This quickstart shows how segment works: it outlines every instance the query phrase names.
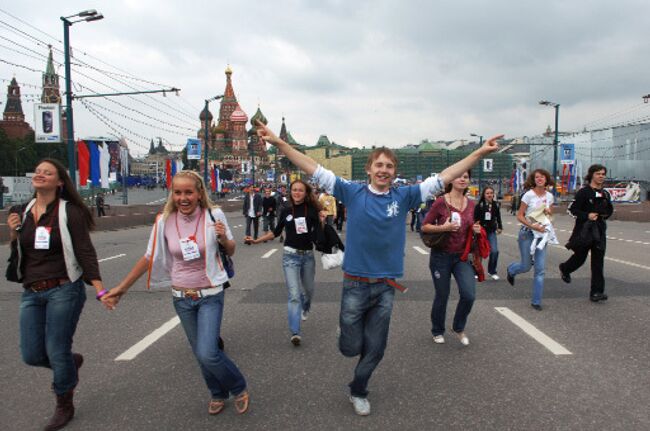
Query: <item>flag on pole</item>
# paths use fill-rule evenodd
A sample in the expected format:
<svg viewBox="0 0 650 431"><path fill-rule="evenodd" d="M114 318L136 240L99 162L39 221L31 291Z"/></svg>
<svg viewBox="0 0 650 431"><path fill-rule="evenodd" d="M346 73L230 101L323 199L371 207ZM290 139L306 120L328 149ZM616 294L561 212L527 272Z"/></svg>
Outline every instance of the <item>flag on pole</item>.
<svg viewBox="0 0 650 431"><path fill-rule="evenodd" d="M96 142L92 141L87 142L90 152L90 177L93 186L99 186L100 182L100 177L101 173L100 168L100 151Z"/></svg>
<svg viewBox="0 0 650 431"><path fill-rule="evenodd" d="M105 189L109 189L109 183L108 179L110 160L110 155L107 142L105 142L99 147L100 153L100 180L101 188Z"/></svg>
<svg viewBox="0 0 650 431"><path fill-rule="evenodd" d="M176 173L182 171L184 167L183 161L179 159L179 160L174 161L176 162Z"/></svg>
<svg viewBox="0 0 650 431"><path fill-rule="evenodd" d="M83 140L79 140L77 144L78 157L79 179L79 184L82 186L86 186L88 181L90 166L90 154L87 146Z"/></svg>
<svg viewBox="0 0 650 431"><path fill-rule="evenodd" d="M166 183L167 189L171 189L172 171L172 164L170 159L166 159L165 163L165 167Z"/></svg>

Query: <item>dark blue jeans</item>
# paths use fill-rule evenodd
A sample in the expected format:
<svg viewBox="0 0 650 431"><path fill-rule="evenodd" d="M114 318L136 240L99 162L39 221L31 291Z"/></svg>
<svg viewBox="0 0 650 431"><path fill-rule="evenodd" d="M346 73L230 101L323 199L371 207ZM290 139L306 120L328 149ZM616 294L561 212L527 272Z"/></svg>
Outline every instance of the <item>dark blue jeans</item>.
<svg viewBox="0 0 650 431"><path fill-rule="evenodd" d="M344 279L342 296L341 300L339 349L344 356L351 357L360 355L354 374L354 379L349 385L352 396L365 398L368 394L367 386L373 372L383 357L387 342L394 295L394 288L385 283L367 283Z"/></svg>
<svg viewBox="0 0 650 431"><path fill-rule="evenodd" d="M246 389L246 381L237 367L218 346L224 301L224 291L218 294L201 298L194 300L190 298L174 298L173 303L202 372L205 381L211 393L213 399L227 399L230 394L238 395Z"/></svg>
<svg viewBox="0 0 650 431"><path fill-rule="evenodd" d="M80 279L42 292L23 291L20 309L20 345L23 361L28 365L51 368L53 372L53 386L56 394L62 395L75 387L78 381L77 371L72 356L72 344L78 321L86 299L84 282Z"/></svg>
<svg viewBox="0 0 650 431"><path fill-rule="evenodd" d="M435 295L431 312L432 332L434 336L444 334L445 330L446 311L450 290L451 275L453 274L458 286L460 298L455 311L452 329L456 332L463 332L475 299L475 271L469 262L460 261L460 254L441 252L432 250L430 257L430 268L435 290Z"/></svg>
<svg viewBox="0 0 650 431"><path fill-rule="evenodd" d="M491 275L497 274L497 267L499 252L498 248L497 233L496 231L487 234L487 238L490 244L490 251L488 263L488 268L487 272Z"/></svg>

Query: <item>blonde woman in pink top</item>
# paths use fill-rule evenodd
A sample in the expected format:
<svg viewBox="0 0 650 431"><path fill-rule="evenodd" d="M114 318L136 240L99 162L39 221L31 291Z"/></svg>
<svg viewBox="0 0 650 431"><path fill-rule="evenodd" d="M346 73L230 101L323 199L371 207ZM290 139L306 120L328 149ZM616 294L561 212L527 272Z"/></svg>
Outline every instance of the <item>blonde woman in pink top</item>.
<svg viewBox="0 0 650 431"><path fill-rule="evenodd" d="M181 171L174 176L171 191L163 212L156 219L145 255L136 263L130 272L118 285L101 299L112 310L126 292L144 273L148 271L147 286L171 288L174 307L180 319L211 395L208 410L209 414L214 415L221 413L229 396L234 395L234 405L238 415L248 411L249 399L246 381L234 362L218 347L224 302L224 288L228 287L228 277L219 253L219 244L223 247L228 255L234 255L235 243L223 212L210 201L202 178L194 171Z"/></svg>

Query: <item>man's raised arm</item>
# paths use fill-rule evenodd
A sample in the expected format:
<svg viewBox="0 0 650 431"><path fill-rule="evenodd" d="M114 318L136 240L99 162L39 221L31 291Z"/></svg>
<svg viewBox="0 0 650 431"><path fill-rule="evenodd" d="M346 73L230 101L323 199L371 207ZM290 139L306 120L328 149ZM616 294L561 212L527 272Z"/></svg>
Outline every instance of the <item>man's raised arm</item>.
<svg viewBox="0 0 650 431"><path fill-rule="evenodd" d="M487 140L481 147L473 152L465 158L448 167L442 171L439 175L444 183L444 184L448 184L455 179L461 176L465 172L471 169L483 157L498 150L497 140L502 138L505 135L495 135Z"/></svg>
<svg viewBox="0 0 650 431"><path fill-rule="evenodd" d="M318 166L317 162L308 156L300 152L274 134L271 130L258 120L257 121L257 133L259 138L273 145L287 157L290 161L300 169L309 175L313 175Z"/></svg>

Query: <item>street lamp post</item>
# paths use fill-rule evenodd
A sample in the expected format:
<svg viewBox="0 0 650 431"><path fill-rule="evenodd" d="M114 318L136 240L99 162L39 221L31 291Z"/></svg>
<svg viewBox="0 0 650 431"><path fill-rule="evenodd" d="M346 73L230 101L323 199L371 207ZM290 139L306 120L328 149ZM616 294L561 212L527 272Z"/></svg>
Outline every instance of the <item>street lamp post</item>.
<svg viewBox="0 0 650 431"><path fill-rule="evenodd" d="M560 104L552 102L545 100L539 102L540 105L550 106L555 108L555 128L553 150L554 148L553 171L553 192L554 198L557 198L557 189L556 185L557 179L557 165L558 157L559 135L558 127L559 121L559 112Z"/></svg>
<svg viewBox="0 0 650 431"><path fill-rule="evenodd" d="M70 47L69 34L69 28L75 23L83 21L89 22L104 19L103 15L95 10L86 10L70 16L59 18L63 21L64 39L64 60L65 66L66 106L67 149L68 155L68 167L70 176L74 187L77 187L76 176L75 146L74 141L73 116L71 80ZM81 18L73 21L69 18Z"/></svg>
<svg viewBox="0 0 650 431"><path fill-rule="evenodd" d="M478 185L479 193L481 193L481 188L483 169L483 165L479 163L479 176ZM472 133L471 132L470 136L475 137L479 137L480 142L479 143L479 147L481 147L483 142L483 136Z"/></svg>
<svg viewBox="0 0 650 431"><path fill-rule="evenodd" d="M205 99L204 114L205 121L204 140L204 181L207 188L209 183L208 178L208 151L209 129L208 110L209 102L221 99L225 95L218 95L206 100Z"/></svg>

